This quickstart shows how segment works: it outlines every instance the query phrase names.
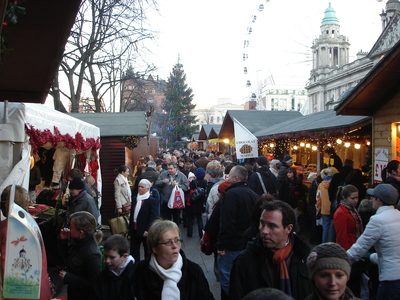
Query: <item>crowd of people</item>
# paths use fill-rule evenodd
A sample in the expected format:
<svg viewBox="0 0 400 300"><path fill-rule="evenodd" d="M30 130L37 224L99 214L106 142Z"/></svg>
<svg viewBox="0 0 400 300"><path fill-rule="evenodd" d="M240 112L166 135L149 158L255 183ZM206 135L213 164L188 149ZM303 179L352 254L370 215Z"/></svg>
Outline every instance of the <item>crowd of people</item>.
<svg viewBox="0 0 400 300"><path fill-rule="evenodd" d="M174 299L215 299L201 267L187 258L181 247L182 239L199 238L203 254L214 256L214 273L221 286L221 299L333 299L397 299L400 294L400 273L396 270L400 264L400 213L397 209L400 187L400 162L390 161L382 176L384 182L367 190L360 170L354 169L352 160L341 161L334 151L327 151L333 165L326 165L308 187L304 182L290 155L286 155L280 160L270 160L262 155L252 162L236 163L230 155L203 151L192 152L175 150L160 152L153 156L141 157L135 167L119 166L114 183L115 193L115 213L129 218L129 236L113 235L103 242L103 253L98 246L102 237L98 222L99 214L91 188L81 175L71 177L69 185L70 194L68 223L61 230L59 236L59 250L65 260L65 268L58 274L68 286L68 299ZM185 204L184 208L172 205L179 197ZM186 238L181 235L180 226L186 227Z"/></svg>

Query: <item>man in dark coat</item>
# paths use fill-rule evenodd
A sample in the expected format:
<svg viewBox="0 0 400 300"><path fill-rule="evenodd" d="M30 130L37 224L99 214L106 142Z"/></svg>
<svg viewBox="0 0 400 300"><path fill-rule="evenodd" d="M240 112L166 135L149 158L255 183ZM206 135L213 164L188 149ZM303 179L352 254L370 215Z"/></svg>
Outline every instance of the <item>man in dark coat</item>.
<svg viewBox="0 0 400 300"><path fill-rule="evenodd" d="M272 173L269 168L269 160L264 156L258 157L256 162L257 168L254 173L250 177L248 183L250 188L260 196L263 194L270 194L276 196L276 177Z"/></svg>
<svg viewBox="0 0 400 300"><path fill-rule="evenodd" d="M311 285L308 275L306 264L306 259L310 251L310 249L305 242L292 232L296 221L295 215L293 209L285 202L278 200L273 200L264 204L260 220L259 235L251 242L249 242L247 247L234 261L231 273L229 294L231 299L241 299L250 292L259 288L267 287L279 289L297 300L304 300L312 291Z"/></svg>
<svg viewBox="0 0 400 300"><path fill-rule="evenodd" d="M71 198L69 202L70 209L69 210L70 214L80 211L86 211L92 214L98 222L99 215L100 215L98 207L96 205L94 198L90 195L89 195L85 189L85 186L80 177L74 177L70 183L69 186Z"/></svg>
<svg viewBox="0 0 400 300"><path fill-rule="evenodd" d="M293 164L293 159L290 155L286 154L284 157L283 161L282 161L279 163L277 163L276 167L279 169L277 179L277 191L279 191L282 184L286 179L287 177L287 171Z"/></svg>
<svg viewBox="0 0 400 300"><path fill-rule="evenodd" d="M346 159L344 165L340 171L338 173L334 174L330 183L328 190L330 201L332 202L336 199L337 189L340 186L345 184L345 180L348 175L353 169L354 162L350 159Z"/></svg>
<svg viewBox="0 0 400 300"><path fill-rule="evenodd" d="M242 166L239 165L232 168L229 174L229 181L231 185L227 190L226 196L221 208L220 227L219 233L217 238L218 260L218 268L222 294L221 299L225 299L229 293L229 278L232 265L234 259L246 246L243 236L245 232L251 225L252 210L255 203L259 196L253 191L249 187L247 183L247 170Z"/></svg>
<svg viewBox="0 0 400 300"><path fill-rule="evenodd" d="M132 192L132 196L136 196L138 193L138 185L141 179L146 179L153 183L157 180L160 173L155 170L156 166L157 166L156 162L152 161L149 161L147 165L146 171L139 175L135 181L134 187Z"/></svg>

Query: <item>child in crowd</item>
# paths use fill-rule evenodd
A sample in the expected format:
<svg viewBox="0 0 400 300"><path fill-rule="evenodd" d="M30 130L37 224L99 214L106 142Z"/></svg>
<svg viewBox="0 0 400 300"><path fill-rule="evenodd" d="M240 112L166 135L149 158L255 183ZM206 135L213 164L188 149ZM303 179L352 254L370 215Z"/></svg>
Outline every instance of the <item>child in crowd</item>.
<svg viewBox="0 0 400 300"><path fill-rule="evenodd" d="M133 287L135 268L136 267L134 258L129 253L129 243L127 239L120 235L113 235L107 239L104 244L104 260L107 268L101 271L97 279L97 288L96 286L97 299L101 300L134 299Z"/></svg>

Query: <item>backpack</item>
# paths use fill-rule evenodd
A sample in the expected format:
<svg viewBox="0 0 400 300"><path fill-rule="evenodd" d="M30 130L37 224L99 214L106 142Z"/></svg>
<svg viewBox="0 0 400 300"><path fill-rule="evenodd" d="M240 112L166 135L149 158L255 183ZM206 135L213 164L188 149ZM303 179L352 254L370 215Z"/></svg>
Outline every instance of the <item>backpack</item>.
<svg viewBox="0 0 400 300"><path fill-rule="evenodd" d="M190 200L194 202L200 199L205 196L205 189L197 186L197 181L195 181L196 188L193 191L193 192L190 197Z"/></svg>

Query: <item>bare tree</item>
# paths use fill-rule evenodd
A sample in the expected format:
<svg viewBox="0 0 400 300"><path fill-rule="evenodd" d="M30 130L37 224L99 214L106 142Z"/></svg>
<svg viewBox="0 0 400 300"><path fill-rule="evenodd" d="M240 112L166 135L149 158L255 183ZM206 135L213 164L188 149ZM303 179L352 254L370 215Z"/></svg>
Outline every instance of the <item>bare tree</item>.
<svg viewBox="0 0 400 300"><path fill-rule="evenodd" d="M115 111L115 102L119 94L121 78L124 70L135 61L135 67L145 73L152 71L154 67L144 61L141 56L143 52L148 50L142 45L143 40L154 39L154 33L146 28L146 10L151 9L156 9L156 3L152 0L83 0L68 42L62 63L60 72L68 81L68 91L59 92L70 100L72 112L78 112L80 100L84 90L88 88L94 101L96 112L101 112L102 103L108 97L110 105L104 107L104 111ZM56 82L53 86L57 86Z"/></svg>

